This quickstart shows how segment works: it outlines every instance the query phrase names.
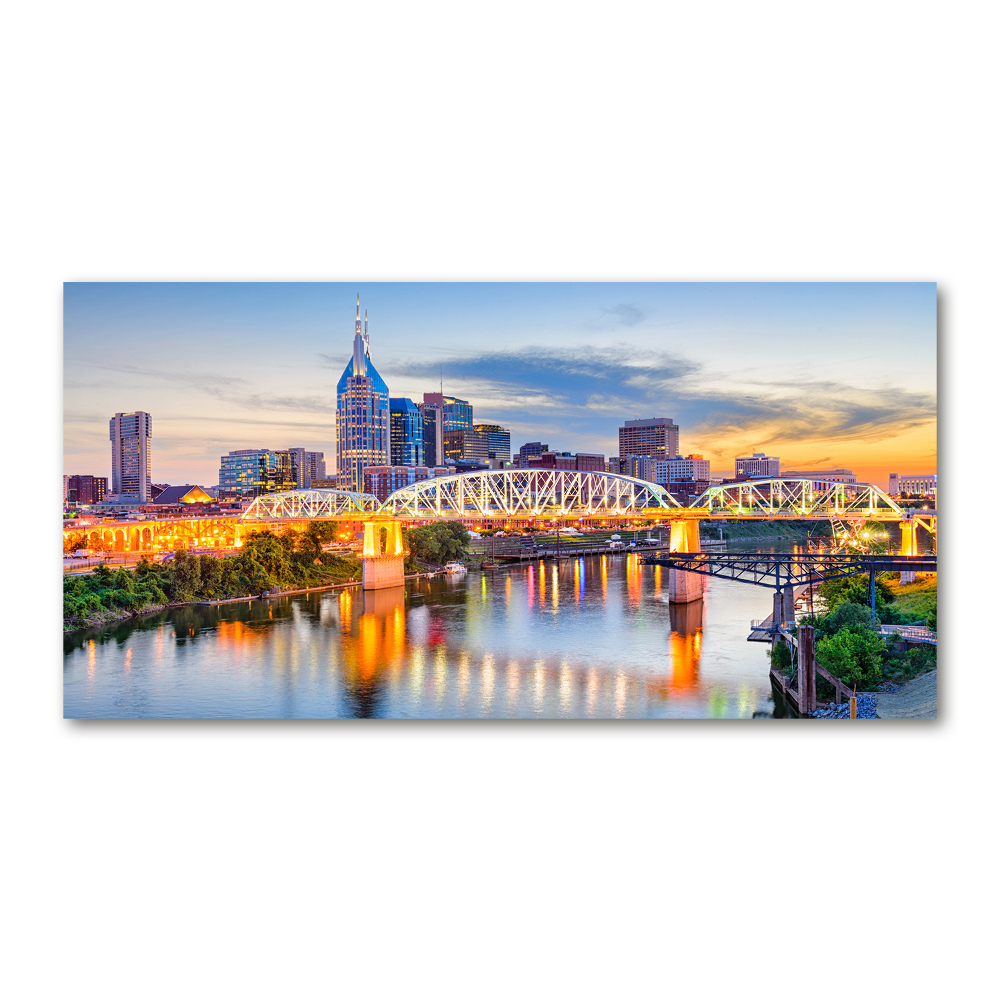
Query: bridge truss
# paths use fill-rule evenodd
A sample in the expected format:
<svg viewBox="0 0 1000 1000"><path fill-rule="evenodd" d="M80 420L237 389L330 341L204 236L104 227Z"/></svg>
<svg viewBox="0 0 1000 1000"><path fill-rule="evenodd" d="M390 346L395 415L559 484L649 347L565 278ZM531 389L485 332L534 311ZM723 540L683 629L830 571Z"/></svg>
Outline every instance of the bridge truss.
<svg viewBox="0 0 1000 1000"><path fill-rule="evenodd" d="M905 516L901 508L882 490L870 484L853 484L805 479L760 479L711 487L689 505L689 509L700 509L710 515L800 519L837 519L845 521L886 518L895 520Z"/></svg>
<svg viewBox="0 0 1000 1000"><path fill-rule="evenodd" d="M487 470L425 480L405 487L389 495L381 509L381 513L414 518L501 519L574 516L646 516L650 513L681 509L679 504L663 486L621 475L570 470Z"/></svg>
<svg viewBox="0 0 1000 1000"><path fill-rule="evenodd" d="M377 512L380 506L379 498L371 494L321 489L311 489L280 492L258 497L240 517L240 521L316 518L330 518L353 514L371 514Z"/></svg>

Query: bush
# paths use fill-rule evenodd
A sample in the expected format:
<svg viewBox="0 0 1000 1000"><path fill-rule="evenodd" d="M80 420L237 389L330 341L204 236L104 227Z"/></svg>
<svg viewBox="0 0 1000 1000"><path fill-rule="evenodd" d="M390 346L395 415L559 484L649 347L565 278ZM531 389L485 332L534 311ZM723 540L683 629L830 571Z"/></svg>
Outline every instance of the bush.
<svg viewBox="0 0 1000 1000"><path fill-rule="evenodd" d="M865 690L871 690L882 678L882 664L887 654L887 648L880 635L870 629L844 627L833 635L817 640L815 648L817 662L833 675L847 684Z"/></svg>

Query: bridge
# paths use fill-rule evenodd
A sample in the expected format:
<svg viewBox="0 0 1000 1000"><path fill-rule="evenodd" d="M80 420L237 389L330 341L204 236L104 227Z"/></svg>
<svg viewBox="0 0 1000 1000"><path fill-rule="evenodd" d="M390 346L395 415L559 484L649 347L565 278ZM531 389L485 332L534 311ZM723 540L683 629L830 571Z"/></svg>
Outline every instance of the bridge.
<svg viewBox="0 0 1000 1000"><path fill-rule="evenodd" d="M588 526L622 525L647 519L671 524L670 552L699 552L698 524L703 520L829 520L836 528L839 547L859 539L870 519L901 524L904 555L916 554L917 527L936 532L936 510L906 511L876 486L800 479L760 479L711 487L685 507L663 486L623 475L571 470L523 470L485 470L423 480L393 492L382 502L372 494L322 489L295 490L258 497L241 515L123 521L64 528L64 535L82 536L84 546L122 552L167 551L177 547L239 548L246 534L261 529L302 531L314 520L342 521L346 532L364 530L362 556L369 586L390 586L402 581L402 524L458 519L469 526L514 529L575 523ZM675 571L670 576L687 584L671 588L671 599L682 603L699 599L703 588L693 572Z"/></svg>

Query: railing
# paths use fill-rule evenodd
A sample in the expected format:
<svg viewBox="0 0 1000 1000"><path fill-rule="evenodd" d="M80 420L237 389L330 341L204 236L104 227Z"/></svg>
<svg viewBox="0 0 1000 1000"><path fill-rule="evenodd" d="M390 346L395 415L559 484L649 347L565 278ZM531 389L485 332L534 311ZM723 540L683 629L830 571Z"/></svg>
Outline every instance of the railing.
<svg viewBox="0 0 1000 1000"><path fill-rule="evenodd" d="M879 632L884 636L890 636L897 635L901 640L925 643L934 645L938 644L936 633L923 626L916 626L882 625Z"/></svg>

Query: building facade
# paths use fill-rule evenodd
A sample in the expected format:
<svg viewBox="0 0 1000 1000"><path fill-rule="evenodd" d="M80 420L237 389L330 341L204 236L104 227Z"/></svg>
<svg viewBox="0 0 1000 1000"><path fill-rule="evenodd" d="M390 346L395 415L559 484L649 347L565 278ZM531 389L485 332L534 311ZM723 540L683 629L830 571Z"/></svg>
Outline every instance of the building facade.
<svg viewBox="0 0 1000 1000"><path fill-rule="evenodd" d="M549 446L540 442L530 442L522 445L514 459L514 466L517 468L528 468L528 458L533 455L537 456L549 451Z"/></svg>
<svg viewBox="0 0 1000 1000"><path fill-rule="evenodd" d="M762 453L754 453L748 457L736 457L735 462L735 476L745 476L749 478L777 478L780 474L780 459L776 457L769 457Z"/></svg>
<svg viewBox="0 0 1000 1000"><path fill-rule="evenodd" d="M838 469L799 471L790 470L781 474L780 478L795 479L811 479L816 483L828 481L853 484L857 483L857 476L850 470L839 468Z"/></svg>
<svg viewBox="0 0 1000 1000"><path fill-rule="evenodd" d="M493 467L504 468L511 466L510 430L496 424L481 423L473 425L473 433L481 437L485 443L487 458L498 464Z"/></svg>
<svg viewBox="0 0 1000 1000"><path fill-rule="evenodd" d="M937 474L919 475L901 475L897 473L889 473L889 493L893 496L899 496L903 494L908 494L920 496L933 496L936 500L937 482Z"/></svg>
<svg viewBox="0 0 1000 1000"><path fill-rule="evenodd" d="M299 485L298 471L293 450L239 449L221 457L219 479L219 496L229 498L251 498L270 493L298 489Z"/></svg>
<svg viewBox="0 0 1000 1000"><path fill-rule="evenodd" d="M296 489L308 489L314 480L326 479L326 466L324 453L307 451L303 448L286 448L285 451L292 455L295 466Z"/></svg>
<svg viewBox="0 0 1000 1000"><path fill-rule="evenodd" d="M678 453L679 437L679 427L669 418L652 418L637 420L627 420L619 429L619 456L648 456L655 459L663 459L676 457Z"/></svg>
<svg viewBox="0 0 1000 1000"><path fill-rule="evenodd" d="M390 462L392 466L409 466L420 467L424 465L424 447L423 414L410 398L390 397L389 403L390 419Z"/></svg>
<svg viewBox="0 0 1000 1000"><path fill-rule="evenodd" d="M364 471L364 492L374 494L382 503L392 493L409 485L431 478L454 474L454 469L442 466L432 468L416 466L382 466L380 467L367 467Z"/></svg>
<svg viewBox="0 0 1000 1000"><path fill-rule="evenodd" d="M66 486L66 492L64 497L67 501L85 505L99 503L103 501L108 492L107 488L108 482L106 477L100 477L75 475L64 478Z"/></svg>
<svg viewBox="0 0 1000 1000"><path fill-rule="evenodd" d="M676 483L706 483L705 489L711 480L710 469L710 460L705 460L702 455L692 454L686 457L679 457L655 462L653 482L660 485L669 486Z"/></svg>
<svg viewBox="0 0 1000 1000"><path fill-rule="evenodd" d="M111 493L122 498L135 498L142 502L150 500L151 480L151 449L152 423L150 414L142 410L128 413L116 413L109 423L109 434L112 450L112 476Z"/></svg>
<svg viewBox="0 0 1000 1000"><path fill-rule="evenodd" d="M353 355L347 365L337 386L337 477L340 489L363 493L364 468L370 466L385 466L389 464L390 437L389 396L387 386L370 360L367 310L362 333L360 302L358 298Z"/></svg>

